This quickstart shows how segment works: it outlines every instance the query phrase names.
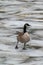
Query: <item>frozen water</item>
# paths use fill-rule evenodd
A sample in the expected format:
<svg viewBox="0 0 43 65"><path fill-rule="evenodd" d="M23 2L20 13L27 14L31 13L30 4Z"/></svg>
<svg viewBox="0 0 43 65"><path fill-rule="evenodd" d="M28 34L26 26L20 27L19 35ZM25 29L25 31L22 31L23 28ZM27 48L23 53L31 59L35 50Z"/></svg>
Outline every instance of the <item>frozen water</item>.
<svg viewBox="0 0 43 65"><path fill-rule="evenodd" d="M35 0L37 1L33 0L0 0L0 65L43 65L43 1L41 0ZM21 43L19 43L19 48L17 49L15 49L15 46L17 42L17 32L22 31L23 31L23 27L25 23L27 23L31 25L29 29L28 27L27 30L30 34L30 39L31 37L30 41L26 44L26 50L21 49L23 48L23 44Z"/></svg>

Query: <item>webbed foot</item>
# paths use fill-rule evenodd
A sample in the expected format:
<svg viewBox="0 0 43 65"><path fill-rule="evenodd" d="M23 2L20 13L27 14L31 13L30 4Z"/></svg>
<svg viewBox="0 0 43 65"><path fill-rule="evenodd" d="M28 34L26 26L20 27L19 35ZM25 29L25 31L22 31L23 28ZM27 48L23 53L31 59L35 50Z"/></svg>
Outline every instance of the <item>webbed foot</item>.
<svg viewBox="0 0 43 65"><path fill-rule="evenodd" d="M18 46L16 45L15 49L18 49Z"/></svg>
<svg viewBox="0 0 43 65"><path fill-rule="evenodd" d="M23 50L25 50L27 49L23 47Z"/></svg>

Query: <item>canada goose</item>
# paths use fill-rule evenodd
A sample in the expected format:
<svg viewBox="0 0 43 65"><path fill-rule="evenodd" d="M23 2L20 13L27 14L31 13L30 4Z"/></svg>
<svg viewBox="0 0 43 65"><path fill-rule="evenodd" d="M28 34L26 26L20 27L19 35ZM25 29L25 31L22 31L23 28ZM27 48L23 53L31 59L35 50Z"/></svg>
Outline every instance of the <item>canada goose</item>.
<svg viewBox="0 0 43 65"><path fill-rule="evenodd" d="M27 26L31 26L27 23L25 24L24 25L23 32L19 32L17 38L17 43L15 48L18 49L18 42L24 43L24 45L23 49L25 49L26 44L30 39L29 33L26 31Z"/></svg>

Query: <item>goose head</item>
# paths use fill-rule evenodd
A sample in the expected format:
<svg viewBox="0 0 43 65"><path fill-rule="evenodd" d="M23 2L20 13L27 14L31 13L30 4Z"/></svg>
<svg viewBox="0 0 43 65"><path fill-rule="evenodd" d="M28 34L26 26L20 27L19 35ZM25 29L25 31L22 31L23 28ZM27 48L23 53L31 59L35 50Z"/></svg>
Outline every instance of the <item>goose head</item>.
<svg viewBox="0 0 43 65"><path fill-rule="evenodd" d="M25 26L24 27L23 31L24 33L28 31L26 31L27 26L31 26L27 23L23 25Z"/></svg>

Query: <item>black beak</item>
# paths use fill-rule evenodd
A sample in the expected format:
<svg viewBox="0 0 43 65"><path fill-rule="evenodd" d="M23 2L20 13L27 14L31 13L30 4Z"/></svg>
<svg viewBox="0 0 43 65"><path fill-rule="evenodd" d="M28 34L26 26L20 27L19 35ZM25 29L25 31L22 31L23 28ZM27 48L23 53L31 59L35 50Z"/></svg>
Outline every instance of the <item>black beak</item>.
<svg viewBox="0 0 43 65"><path fill-rule="evenodd" d="M28 26L31 26L29 23Z"/></svg>
<svg viewBox="0 0 43 65"><path fill-rule="evenodd" d="M30 24L29 26L31 26Z"/></svg>

